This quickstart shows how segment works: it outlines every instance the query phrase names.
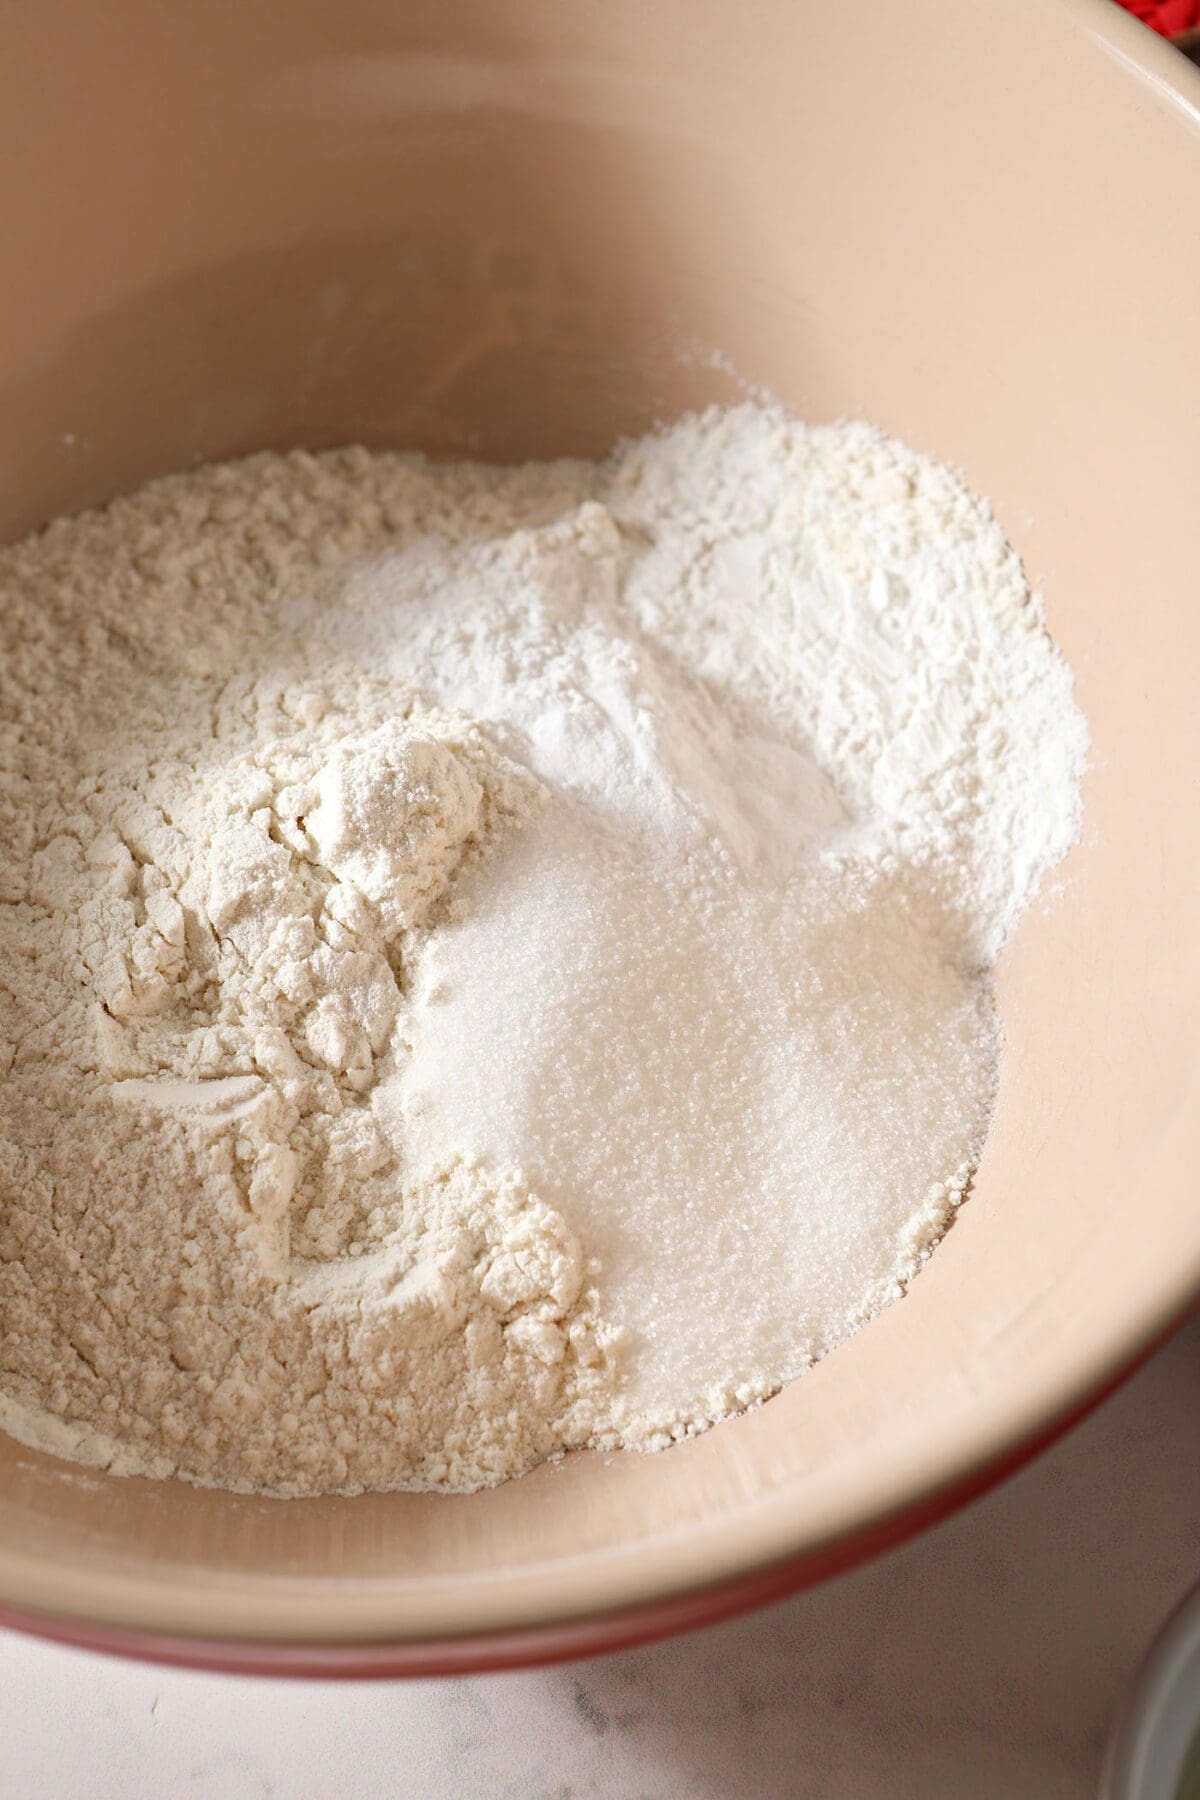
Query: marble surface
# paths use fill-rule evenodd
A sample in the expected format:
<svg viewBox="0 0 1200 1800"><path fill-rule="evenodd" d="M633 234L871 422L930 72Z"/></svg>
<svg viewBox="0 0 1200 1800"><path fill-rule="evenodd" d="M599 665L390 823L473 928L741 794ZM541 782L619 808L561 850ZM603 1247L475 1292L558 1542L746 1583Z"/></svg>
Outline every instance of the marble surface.
<svg viewBox="0 0 1200 1800"><path fill-rule="evenodd" d="M460 1681L348 1686L251 1682L142 1668L0 1634L0 1793L12 1800L160 1800L188 1795L211 1800L373 1800L377 1797L572 1797L787 1796L792 1800L1081 1800L1093 1794L1111 1712L1149 1634L1200 1568L1200 1320L1186 1329L1095 1416L1040 1462L954 1521L880 1562L804 1597L732 1624L646 1650L554 1670Z"/></svg>

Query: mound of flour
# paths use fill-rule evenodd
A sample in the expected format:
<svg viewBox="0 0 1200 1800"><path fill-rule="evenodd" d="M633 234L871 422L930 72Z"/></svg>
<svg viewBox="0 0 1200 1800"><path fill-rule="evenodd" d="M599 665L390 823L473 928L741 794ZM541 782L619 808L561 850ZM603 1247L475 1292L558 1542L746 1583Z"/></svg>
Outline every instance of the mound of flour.
<svg viewBox="0 0 1200 1800"><path fill-rule="evenodd" d="M0 553L0 1423L23 1438L105 1466L280 1493L492 1483L572 1444L655 1447L768 1395L899 1292L953 1216L985 1139L999 1053L987 971L1022 905L1077 834L1085 728L1018 564L986 508L949 473L861 425L812 430L750 405L690 418L595 465L561 462L506 470L355 451L259 457L166 480Z"/></svg>

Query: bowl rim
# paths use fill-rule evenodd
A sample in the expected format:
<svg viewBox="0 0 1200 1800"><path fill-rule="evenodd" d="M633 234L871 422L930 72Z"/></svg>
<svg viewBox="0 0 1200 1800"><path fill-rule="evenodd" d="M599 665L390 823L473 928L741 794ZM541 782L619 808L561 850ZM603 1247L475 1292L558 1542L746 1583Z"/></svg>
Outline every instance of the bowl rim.
<svg viewBox="0 0 1200 1800"><path fill-rule="evenodd" d="M643 1647L686 1632L717 1624L796 1595L879 1557L944 1521L1006 1481L1073 1430L1139 1370L1200 1308L1200 1295L1194 1294L1180 1313L1072 1405L984 1462L916 1497L897 1511L871 1518L846 1534L805 1552L745 1568L741 1573L652 1595L641 1602L602 1609L585 1607L510 1628L448 1636L381 1637L359 1641L280 1639L185 1633L114 1623L106 1617L24 1610L0 1603L0 1626L49 1642L158 1665L265 1678L332 1679L412 1679L489 1673L550 1665Z"/></svg>
<svg viewBox="0 0 1200 1800"><path fill-rule="evenodd" d="M1200 1584L1186 1591L1153 1637L1124 1696L1108 1746L1100 1788L1100 1800L1170 1800L1182 1769L1169 1747L1178 1718L1177 1707L1188 1698L1187 1674L1192 1673L1190 1716L1192 1731L1182 1744L1181 1759L1185 1759L1200 1727L1200 1694L1194 1686L1195 1667L1200 1653Z"/></svg>

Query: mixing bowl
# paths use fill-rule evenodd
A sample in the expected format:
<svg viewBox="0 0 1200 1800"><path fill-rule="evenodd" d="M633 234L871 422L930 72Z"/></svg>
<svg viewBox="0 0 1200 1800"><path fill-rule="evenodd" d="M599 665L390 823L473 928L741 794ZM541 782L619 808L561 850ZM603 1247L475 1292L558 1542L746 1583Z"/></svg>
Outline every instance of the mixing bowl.
<svg viewBox="0 0 1200 1800"><path fill-rule="evenodd" d="M620 435L760 383L811 421L861 413L963 471L989 497L1044 593L1095 737L1083 840L1014 939L998 974L1006 1045L998 1111L973 1198L907 1297L763 1408L659 1456L580 1454L475 1496L386 1495L285 1502L98 1475L0 1440L0 1605L6 1620L79 1641L234 1668L367 1672L460 1669L613 1646L732 1610L854 1563L958 1503L1061 1429L1180 1317L1200 1287L1196 674L1200 635L1192 497L1200 467L1200 75L1106 0L861 0L850 8L815 0L357 0L164 7L151 0L8 10L0 82L5 278L0 287L0 533L10 536L165 470L265 447L359 441L500 459L603 451Z"/></svg>

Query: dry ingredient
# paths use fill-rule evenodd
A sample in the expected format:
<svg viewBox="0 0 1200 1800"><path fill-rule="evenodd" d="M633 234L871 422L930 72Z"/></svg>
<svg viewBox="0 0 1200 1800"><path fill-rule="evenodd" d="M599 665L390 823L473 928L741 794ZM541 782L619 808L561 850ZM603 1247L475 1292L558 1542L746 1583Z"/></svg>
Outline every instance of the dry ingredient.
<svg viewBox="0 0 1200 1800"><path fill-rule="evenodd" d="M281 1493L492 1483L572 1444L656 1447L767 1396L897 1294L949 1222L982 1151L999 1053L987 971L1021 907L1077 834L1085 727L1019 566L987 508L950 473L862 424L809 429L764 406L693 416L598 463L500 469L353 450L264 456L167 478L0 553L0 1424L29 1441L108 1467Z"/></svg>

